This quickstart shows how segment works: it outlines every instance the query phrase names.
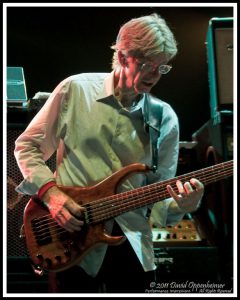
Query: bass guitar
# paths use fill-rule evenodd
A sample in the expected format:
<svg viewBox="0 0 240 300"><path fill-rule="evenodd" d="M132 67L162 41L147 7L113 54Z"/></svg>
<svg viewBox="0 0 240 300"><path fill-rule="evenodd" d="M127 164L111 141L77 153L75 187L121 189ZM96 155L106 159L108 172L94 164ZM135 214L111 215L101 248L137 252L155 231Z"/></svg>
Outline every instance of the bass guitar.
<svg viewBox="0 0 240 300"><path fill-rule="evenodd" d="M64 192L86 209L84 216L84 224L81 231L72 233L68 232L64 229L53 219L48 210L38 198L31 198L27 204L24 211L23 225L22 234L25 239L27 249L36 273L42 274L44 270L56 272L64 270L79 263L88 252L99 244L106 243L109 245L119 245L126 239L122 236L112 236L107 233L104 228L104 221L108 220L128 211L136 209L165 199L169 197L166 187L168 184L173 185L177 193L175 185L176 180L187 181L194 177L197 178L205 185L215 182L233 175L233 161L231 160L208 167L183 175L177 177L141 187L121 193L116 193L119 183L128 176L137 172L148 172L149 168L145 165L137 163L123 168L99 183L91 187L57 186Z"/></svg>

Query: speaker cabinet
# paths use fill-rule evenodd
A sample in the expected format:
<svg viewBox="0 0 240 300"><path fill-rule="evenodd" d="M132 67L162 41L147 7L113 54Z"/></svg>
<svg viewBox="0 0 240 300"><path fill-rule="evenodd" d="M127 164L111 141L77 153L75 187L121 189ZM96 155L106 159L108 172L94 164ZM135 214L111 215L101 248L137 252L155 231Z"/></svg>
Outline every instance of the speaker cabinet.
<svg viewBox="0 0 240 300"><path fill-rule="evenodd" d="M9 123L7 129L7 194L7 253L8 257L27 257L27 254L24 242L20 237L20 230L23 223L23 215L24 209L30 197L23 195L19 194L14 190L17 186L23 179L22 175L17 165L14 155L15 141L20 134L22 133L26 126L25 124L18 123ZM54 155L47 163L51 170L55 172L55 164L56 160Z"/></svg>
<svg viewBox="0 0 240 300"><path fill-rule="evenodd" d="M201 208L204 219L204 223L207 228L209 234L213 239L215 243L224 247L224 243L228 240L232 241L233 221L233 177L206 186L204 200ZM196 151L199 168L210 166L221 162L233 159L233 115L222 113L220 123L215 124L213 119L211 119L206 123L197 131L192 136L193 140L197 142Z"/></svg>
<svg viewBox="0 0 240 300"><path fill-rule="evenodd" d="M203 125L200 129L193 133L192 138L195 143L196 141L196 152L198 164L205 166L207 162L207 158L206 156L208 147L210 146L214 147L216 155L216 160L220 162L229 160L234 158L233 157L233 113L225 111L220 111L217 119L211 119Z"/></svg>
<svg viewBox="0 0 240 300"><path fill-rule="evenodd" d="M20 238L20 229L22 225L23 219L23 214L24 208L26 204L29 199L29 197L18 194L15 190L17 186L23 179L23 178L18 168L14 155L15 140L22 133L24 126L23 124L13 125L8 124L7 137L7 255L15 257L23 257L27 256L27 255L24 243Z"/></svg>
<svg viewBox="0 0 240 300"><path fill-rule="evenodd" d="M31 262L28 256L24 240L20 238L20 232L23 222L23 218L24 208L31 197L19 194L14 190L23 179L22 175L17 165L14 155L15 141L17 138L23 131L26 127L26 123L19 123L20 120L30 121L31 117L24 110L15 115L9 114L9 120L17 122L18 123L8 123L7 128L7 205L7 293L39 293L48 292L48 281L47 274L43 274L41 277L35 274L31 266ZM53 172L55 171L56 159L54 154L48 161L47 164Z"/></svg>
<svg viewBox="0 0 240 300"><path fill-rule="evenodd" d="M233 177L231 177L209 185L205 187L205 191L201 206L198 211L194 213L194 217L197 218L206 235L213 245L217 246L220 250L220 255L223 267L222 273L229 277L232 277L233 251L233 203L234 199L233 190ZM192 136L193 140L197 142L196 151L199 168L210 166L225 161L233 159L233 116L225 113L221 113L221 122L216 124L215 124L213 118L206 123L196 132Z"/></svg>
<svg viewBox="0 0 240 300"><path fill-rule="evenodd" d="M218 112L218 111L226 109L233 110L233 18L213 18L209 21L209 25L207 35L207 47L208 67L209 77L210 97L210 101L211 117L214 118Z"/></svg>

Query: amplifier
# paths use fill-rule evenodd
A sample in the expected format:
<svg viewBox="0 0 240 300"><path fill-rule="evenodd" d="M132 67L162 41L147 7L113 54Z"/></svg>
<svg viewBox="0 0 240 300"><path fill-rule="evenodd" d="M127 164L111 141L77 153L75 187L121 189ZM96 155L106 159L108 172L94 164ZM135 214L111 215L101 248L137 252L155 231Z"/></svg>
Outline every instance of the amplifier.
<svg viewBox="0 0 240 300"><path fill-rule="evenodd" d="M234 140L233 139L233 112L229 111L221 111L217 114L217 118L212 118L205 123L202 127L192 134L192 138L197 144L195 148L196 151L197 161L204 163L204 164L196 167L204 167L207 159L207 153L209 146L212 146L215 150L218 159L214 162L216 163L228 160L233 159Z"/></svg>
<svg viewBox="0 0 240 300"><path fill-rule="evenodd" d="M200 209L195 214L195 219L198 218L200 223L205 227L209 237L216 244L221 247L224 251L232 245L233 241L233 210L234 206L233 183L233 177L206 186ZM197 142L196 153L198 164L198 168L202 168L233 159L234 155L233 150L234 146L233 133L233 113L223 111L219 113L220 118L219 122L214 122L217 120L211 119L192 135L193 140Z"/></svg>
<svg viewBox="0 0 240 300"><path fill-rule="evenodd" d="M30 198L29 196L25 195L18 194L15 190L17 186L23 179L22 175L18 167L14 154L15 141L17 138L23 131L26 127L26 124L8 123L7 130L7 193L7 253L8 257L18 257L22 258L27 256L26 248L23 239L19 238L20 231L23 221L23 215L24 209L26 205ZM56 158L55 153L46 163L53 172L55 171ZM22 113L16 114L20 119L15 118L16 122L20 121L26 115L23 109Z"/></svg>
<svg viewBox="0 0 240 300"><path fill-rule="evenodd" d="M21 67L7 67L7 102L8 106L13 107L17 106L22 107L27 106L27 96L25 79L24 74L24 69Z"/></svg>
<svg viewBox="0 0 240 300"><path fill-rule="evenodd" d="M207 47L208 69L209 80L210 94L210 101L211 117L214 118L218 111L222 110L227 109L233 110L233 18L213 18L209 20L209 25L207 33L207 41L206 43Z"/></svg>
<svg viewBox="0 0 240 300"><path fill-rule="evenodd" d="M207 237L207 232L202 229L201 223L190 214L187 214L186 219L184 219L174 226L158 227L152 227L152 237L154 249L154 257L157 268L155 272L156 282L159 283L165 282L166 283L189 281L201 282L205 282L209 280L216 282L220 280L226 280L222 274L222 264L218 247L210 242ZM224 273L229 278L231 277L224 269Z"/></svg>
<svg viewBox="0 0 240 300"><path fill-rule="evenodd" d="M170 246L190 246L197 245L202 243L204 239L203 239L198 231L198 230L194 221L192 220L183 219L183 220L176 225L174 226L158 227L152 227L152 238L154 246L155 247Z"/></svg>

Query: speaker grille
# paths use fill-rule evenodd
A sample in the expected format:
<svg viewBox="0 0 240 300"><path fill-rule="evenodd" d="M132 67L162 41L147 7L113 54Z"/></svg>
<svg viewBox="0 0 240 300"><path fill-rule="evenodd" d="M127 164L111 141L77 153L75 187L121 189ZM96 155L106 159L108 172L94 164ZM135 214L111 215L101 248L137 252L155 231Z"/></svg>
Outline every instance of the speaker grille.
<svg viewBox="0 0 240 300"><path fill-rule="evenodd" d="M24 131L19 128L8 128L7 133L7 256L18 256L22 257L27 256L27 251L25 245L24 240L20 238L20 230L23 223L23 217L24 209L30 197L28 196L18 194L15 189L18 185L23 179L23 177L19 169L16 161L14 155L15 141L19 135ZM48 161L47 163L51 170L54 171L56 163L55 154Z"/></svg>
<svg viewBox="0 0 240 300"><path fill-rule="evenodd" d="M233 104L233 28L215 28L216 54L216 62L217 76L218 86L219 104Z"/></svg>
<svg viewBox="0 0 240 300"><path fill-rule="evenodd" d="M207 33L207 47L208 69L209 81L210 95L210 99L211 117L214 118L217 116L219 111L225 110L229 110L233 111L233 46L233 18L213 18L209 20L209 25Z"/></svg>

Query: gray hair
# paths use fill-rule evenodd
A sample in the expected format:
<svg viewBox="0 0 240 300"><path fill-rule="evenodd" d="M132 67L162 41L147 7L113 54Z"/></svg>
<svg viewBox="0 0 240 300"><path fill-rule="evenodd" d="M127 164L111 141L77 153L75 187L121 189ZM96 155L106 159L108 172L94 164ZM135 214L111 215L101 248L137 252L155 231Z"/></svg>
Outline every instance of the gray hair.
<svg viewBox="0 0 240 300"><path fill-rule="evenodd" d="M177 53L177 44L173 34L163 18L162 18L157 14L155 13L150 15L132 19L126 23L120 28L115 45L111 46L112 49L115 50L112 61L112 69L116 68L119 64L117 52L120 50L127 55L132 55L138 57L149 57L156 54L163 53L168 54L170 58L174 57Z"/></svg>

